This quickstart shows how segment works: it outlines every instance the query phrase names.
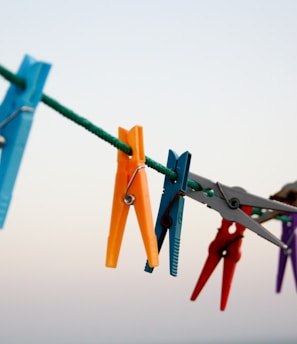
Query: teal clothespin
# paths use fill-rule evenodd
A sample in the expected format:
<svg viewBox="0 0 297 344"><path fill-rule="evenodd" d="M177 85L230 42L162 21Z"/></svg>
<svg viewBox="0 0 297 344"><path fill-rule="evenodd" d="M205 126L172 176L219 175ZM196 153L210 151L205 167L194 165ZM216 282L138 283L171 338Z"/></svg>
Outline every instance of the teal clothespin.
<svg viewBox="0 0 297 344"><path fill-rule="evenodd" d="M0 228L4 228L3 227L10 203L15 182L28 138L32 123L35 109L39 102L42 96L42 91L51 66L47 63L39 62L26 54L17 74L25 80L26 86L22 89L14 85L10 86L4 99L0 107L0 146L2 149L1 153L0 172Z"/></svg>
<svg viewBox="0 0 297 344"><path fill-rule="evenodd" d="M168 168L176 172L177 178L173 180L166 176L164 181L163 192L161 199L158 215L155 227L155 231L158 242L158 250L160 251L168 229L169 231L169 241L170 247L169 251L170 255L170 273L173 277L177 275L180 242L182 221L184 205L184 197L187 185L191 156L190 152L185 152L179 157L174 151L169 150L167 165ZM144 270L151 273L153 270L147 262Z"/></svg>

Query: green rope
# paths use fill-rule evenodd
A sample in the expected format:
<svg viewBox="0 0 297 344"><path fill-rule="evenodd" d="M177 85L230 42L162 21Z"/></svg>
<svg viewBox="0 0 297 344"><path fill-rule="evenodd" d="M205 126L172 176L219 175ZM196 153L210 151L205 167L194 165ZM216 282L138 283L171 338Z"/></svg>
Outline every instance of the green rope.
<svg viewBox="0 0 297 344"><path fill-rule="evenodd" d="M79 125L83 127L90 132L111 144L125 153L131 155L133 150L125 143L121 141L115 137L109 134L100 128L96 126L87 119L80 116L71 110L67 108L58 102L47 95L43 94L41 100L42 102L61 114L65 117Z"/></svg>
<svg viewBox="0 0 297 344"><path fill-rule="evenodd" d="M291 220L290 216L282 215L277 215L273 218L280 221L284 223L288 223L292 222L292 218ZM252 213L252 215L256 215L260 216L264 214L262 209L258 208L253 208Z"/></svg>
<svg viewBox="0 0 297 344"><path fill-rule="evenodd" d="M50 97L42 93L41 102L42 102L62 115L72 121L81 126L93 134L97 136L122 151L128 155L132 155L132 150L130 146L95 125L91 122L85 118L80 116L71 110L61 104L57 101ZM146 156L145 161L146 165L165 175L173 180L177 178L176 172L166 167L150 158ZM4 67L0 65L0 74L8 81L14 84L22 89L25 89L26 85L25 81L20 77L11 72ZM187 180L187 186L194 190L201 191L202 187L196 182L191 180Z"/></svg>
<svg viewBox="0 0 297 344"><path fill-rule="evenodd" d="M275 219L280 221L284 223L288 223L292 222L292 219L288 216L282 215L278 215L280 216L276 216Z"/></svg>
<svg viewBox="0 0 297 344"><path fill-rule="evenodd" d="M0 74L8 81L14 84L22 89L25 89L26 85L26 83L22 78L17 75L14 74L2 66L0 64Z"/></svg>

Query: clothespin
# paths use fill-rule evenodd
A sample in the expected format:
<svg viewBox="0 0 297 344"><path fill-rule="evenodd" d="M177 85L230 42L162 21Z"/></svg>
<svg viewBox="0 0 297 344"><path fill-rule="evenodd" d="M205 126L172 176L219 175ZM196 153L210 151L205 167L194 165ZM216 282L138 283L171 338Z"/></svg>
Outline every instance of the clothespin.
<svg viewBox="0 0 297 344"><path fill-rule="evenodd" d="M17 74L24 79L26 85L24 89L11 85L0 107L0 126L1 144L2 150L1 154L0 175L0 228L3 227L11 200L13 190L31 127L35 109L41 98L44 85L51 66L47 63L39 62L26 54Z"/></svg>
<svg viewBox="0 0 297 344"><path fill-rule="evenodd" d="M170 255L170 274L173 276L177 276L179 251L184 203L184 197L186 189L189 170L190 165L191 155L189 152L184 152L180 157L173 151L169 149L167 164L168 168L176 172L177 177L174 181L167 176L165 176L163 188L163 193L161 198L159 210L155 227L158 243L158 250L160 251L167 232L169 229L169 241L170 247L169 251ZM149 266L147 261L145 268L145 272L153 272L153 268Z"/></svg>
<svg viewBox="0 0 297 344"><path fill-rule="evenodd" d="M292 263L293 271L296 287L297 289L297 238L296 234L297 222L297 214L289 214L282 212L268 212L266 211L259 216L256 220L260 223L267 221L271 219L278 219L282 220L282 231L281 240L287 245L287 249L280 249L279 256L279 260L277 277L276 286L276 292L280 293L287 261L290 257ZM283 186L280 190L270 197L270 199L275 200L291 205L296 206L297 204L297 182L289 183ZM286 220L285 222L284 217Z"/></svg>
<svg viewBox="0 0 297 344"><path fill-rule="evenodd" d="M297 222L297 214L285 214L291 220L282 222L282 233L281 240L287 244L288 248L286 249L281 249L279 253L279 261L277 279L276 288L276 292L280 293L282 285L285 269L288 258L291 258L292 265L296 288L297 288L297 238L296 234ZM296 206L297 204L297 180L296 182L287 184L279 191L270 197L270 199L277 200L284 203Z"/></svg>
<svg viewBox="0 0 297 344"><path fill-rule="evenodd" d="M276 289L276 293L280 293L282 285L285 269L288 258L291 258L292 265L296 288L297 288L297 238L296 234L297 222L297 214L286 214L292 220L289 222L282 222L282 233L281 240L288 245L288 249L281 249L279 253L279 261L277 278Z"/></svg>
<svg viewBox="0 0 297 344"><path fill-rule="evenodd" d="M230 234L229 227L234 223L223 218L221 228L220 227L215 238L209 246L209 254L199 278L192 294L191 299L193 302L197 298L206 283L221 259L222 257L224 260L222 284L220 310L224 311L226 307L235 270L237 264L241 256L241 252L240 250L245 227L237 223L235 223L236 230ZM241 210L247 214L251 214L253 207L243 206Z"/></svg>
<svg viewBox="0 0 297 344"><path fill-rule="evenodd" d="M123 235L128 213L131 205L134 205L144 244L149 264L152 268L159 264L158 255L158 249L152 215L147 178L145 171L145 160L143 140L143 132L141 126L135 126L129 131L119 127L119 139L130 146L132 150L132 156L130 157L122 151L118 150L118 167L116 177L110 227L107 249L106 262L106 267L116 267Z"/></svg>
<svg viewBox="0 0 297 344"><path fill-rule="evenodd" d="M200 188L198 191L187 187L186 195L198 201L219 212L224 219L238 223L245 227L250 229L260 236L280 247L286 249L288 246L267 230L259 223L241 209L243 205L258 208L270 209L282 212L297 213L297 207L291 206L277 201L265 199L248 193L237 187L228 187L218 182L216 183L193 173L189 173L189 179L197 183Z"/></svg>

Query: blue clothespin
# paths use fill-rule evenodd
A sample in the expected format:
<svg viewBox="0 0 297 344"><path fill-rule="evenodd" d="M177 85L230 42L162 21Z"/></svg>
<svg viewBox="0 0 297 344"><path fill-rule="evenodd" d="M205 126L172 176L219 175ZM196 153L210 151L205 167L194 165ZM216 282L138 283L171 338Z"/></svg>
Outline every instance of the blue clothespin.
<svg viewBox="0 0 297 344"><path fill-rule="evenodd" d="M169 150L167 165L168 168L176 172L177 178L173 180L166 176L164 181L163 192L161 199L158 215L155 227L155 230L158 242L158 250L160 251L168 229L169 230L170 254L170 273L173 277L177 275L178 262L180 241L182 221L184 205L184 197L187 185L191 156L190 152L185 152L179 157L174 151ZM151 273L153 270L147 262L144 270Z"/></svg>
<svg viewBox="0 0 297 344"><path fill-rule="evenodd" d="M41 98L42 94L42 90L49 72L50 68L49 64L37 61L26 54L17 74L25 80L26 84L25 90L13 85L10 86L4 99L0 107L0 139L2 151L1 153L0 174L0 228L3 228L5 220L10 203L14 186L17 176L21 161L28 138L32 122L35 109Z"/></svg>

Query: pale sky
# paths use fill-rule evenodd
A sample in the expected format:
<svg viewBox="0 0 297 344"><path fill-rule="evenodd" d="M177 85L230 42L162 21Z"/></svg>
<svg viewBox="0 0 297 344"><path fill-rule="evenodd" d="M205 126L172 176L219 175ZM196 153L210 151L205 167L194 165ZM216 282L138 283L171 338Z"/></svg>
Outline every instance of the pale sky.
<svg viewBox="0 0 297 344"><path fill-rule="evenodd" d="M191 172L230 186L241 186L253 194L267 198L287 183L297 181L296 127L297 53L297 2L292 0L206 1L133 1L55 0L44 2L34 0L2 1L0 26L1 64L15 73L25 55L53 64L43 92L116 137L119 126L129 129L135 125L143 126L145 154L166 166L168 150L172 149L179 155L186 151L192 153ZM6 344L49 344L200 343L235 343L296 342L297 296L290 261L287 267L281 294L275 294L275 287L279 249L246 229L242 247L242 257L237 266L226 311L220 312L222 261L196 301L191 303L190 297L208 253L208 247L221 223L221 215L186 196L183 221L178 276L169 276L168 240L164 243L160 256L160 264L151 275L143 271L147 259L133 207L129 211L117 269L105 268L105 258L111 211L117 154L116 149L41 103L36 111L33 125L5 225L0 234L0 267L1 279L0 342ZM146 168L154 220L157 215L164 177L153 169ZM264 225L279 238L282 224L274 220ZM0 99L4 96L10 84L0 77Z"/></svg>

